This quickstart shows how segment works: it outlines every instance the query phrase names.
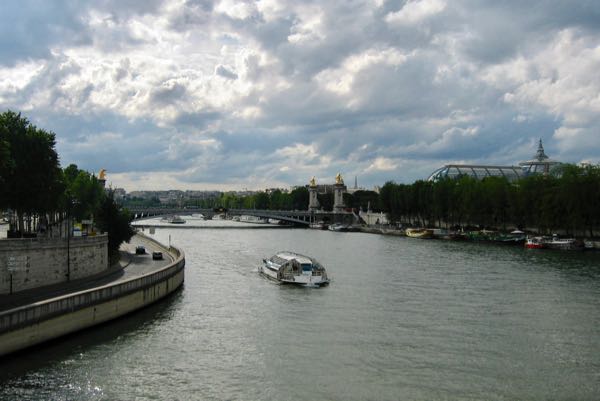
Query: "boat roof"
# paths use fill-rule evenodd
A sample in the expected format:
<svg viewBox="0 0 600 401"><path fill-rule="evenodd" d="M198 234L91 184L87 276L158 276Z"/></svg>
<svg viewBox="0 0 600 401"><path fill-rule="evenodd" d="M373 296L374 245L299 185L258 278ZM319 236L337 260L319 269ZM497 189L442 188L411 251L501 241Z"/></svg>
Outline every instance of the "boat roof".
<svg viewBox="0 0 600 401"><path fill-rule="evenodd" d="M275 255L277 256L288 261L295 260L297 260L299 263L304 264L313 263L313 260L309 257L292 252L286 251L282 252L280 252Z"/></svg>

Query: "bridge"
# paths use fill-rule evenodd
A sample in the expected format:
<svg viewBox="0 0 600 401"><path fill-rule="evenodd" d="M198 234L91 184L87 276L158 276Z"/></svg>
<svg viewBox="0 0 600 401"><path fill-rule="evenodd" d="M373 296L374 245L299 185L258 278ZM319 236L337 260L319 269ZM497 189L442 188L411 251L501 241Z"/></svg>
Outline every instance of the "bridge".
<svg viewBox="0 0 600 401"><path fill-rule="evenodd" d="M348 224L352 223L358 216L350 211L331 212L323 211L277 210L239 209L222 209L218 208L214 209L194 208L162 208L158 207L138 208L133 207L129 209L134 216L134 220L164 216L201 214L210 220L215 214L223 214L227 216L242 216L240 215L252 216L267 219L273 219L283 221L302 226L308 226L311 222L322 221L333 223L334 222L342 222Z"/></svg>

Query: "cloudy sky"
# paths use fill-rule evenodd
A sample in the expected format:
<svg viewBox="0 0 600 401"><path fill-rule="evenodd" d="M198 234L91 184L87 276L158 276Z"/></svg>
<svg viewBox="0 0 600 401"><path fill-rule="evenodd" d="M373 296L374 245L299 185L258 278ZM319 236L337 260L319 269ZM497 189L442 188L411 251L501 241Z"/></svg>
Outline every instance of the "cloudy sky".
<svg viewBox="0 0 600 401"><path fill-rule="evenodd" d="M128 189L254 189L305 184L314 175L318 182L332 182L339 171L352 186L356 175L361 186L382 185L385 181L408 182L427 177L435 168L448 163L512 164L533 157L540 137L550 157L568 162L600 162L600 0L513 0L304 1L172 0L111 0L81 1L5 0L0 3L0 110L20 111L35 125L55 132L62 166L73 163L93 173L104 167L113 186Z"/></svg>

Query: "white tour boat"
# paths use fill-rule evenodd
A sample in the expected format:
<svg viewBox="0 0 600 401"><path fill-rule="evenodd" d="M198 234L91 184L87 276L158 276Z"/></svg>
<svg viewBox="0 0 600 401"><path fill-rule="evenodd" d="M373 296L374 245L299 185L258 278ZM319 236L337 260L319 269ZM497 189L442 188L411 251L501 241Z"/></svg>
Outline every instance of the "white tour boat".
<svg viewBox="0 0 600 401"><path fill-rule="evenodd" d="M266 224L267 222L268 221L260 217L248 215L241 215L239 219L240 222L250 223L257 224Z"/></svg>
<svg viewBox="0 0 600 401"><path fill-rule="evenodd" d="M263 259L263 266L259 267L259 272L267 277L282 283L287 283L308 286L321 286L329 284L329 280L325 268L312 258L295 253L294 252L280 252L268 259Z"/></svg>
<svg viewBox="0 0 600 401"><path fill-rule="evenodd" d="M172 216L167 219L168 223L173 224L184 224L187 222L179 216L175 215L173 216Z"/></svg>

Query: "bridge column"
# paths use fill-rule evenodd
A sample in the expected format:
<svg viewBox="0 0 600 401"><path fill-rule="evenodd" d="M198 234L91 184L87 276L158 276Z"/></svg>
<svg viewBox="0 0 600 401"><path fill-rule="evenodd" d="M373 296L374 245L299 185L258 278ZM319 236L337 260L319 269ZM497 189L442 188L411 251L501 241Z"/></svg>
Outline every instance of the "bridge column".
<svg viewBox="0 0 600 401"><path fill-rule="evenodd" d="M333 211L336 213L343 212L345 208L343 197L343 195L346 191L346 187L343 180L342 176L338 173L336 177L336 182L334 186L334 200Z"/></svg>
<svg viewBox="0 0 600 401"><path fill-rule="evenodd" d="M320 207L320 205L318 201L317 192L317 186L316 181L314 176L310 181L308 191L309 189L309 204L308 209L312 211L318 210Z"/></svg>

